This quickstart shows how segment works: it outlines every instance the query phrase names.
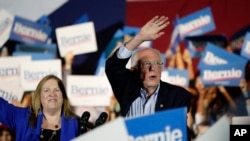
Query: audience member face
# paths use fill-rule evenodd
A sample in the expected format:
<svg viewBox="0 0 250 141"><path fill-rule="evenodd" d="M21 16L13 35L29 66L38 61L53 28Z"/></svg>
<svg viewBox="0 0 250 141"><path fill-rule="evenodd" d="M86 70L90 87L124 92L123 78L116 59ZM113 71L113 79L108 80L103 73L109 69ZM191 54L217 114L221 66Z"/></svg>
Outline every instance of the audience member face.
<svg viewBox="0 0 250 141"><path fill-rule="evenodd" d="M12 137L11 133L7 130L3 130L1 135L0 136L0 141L12 141Z"/></svg>
<svg viewBox="0 0 250 141"><path fill-rule="evenodd" d="M50 79L46 81L42 87L41 93L40 97L42 106L43 107L43 111L56 111L61 110L61 109L63 102L63 98L62 93L60 89L56 80L54 79Z"/></svg>
<svg viewBox="0 0 250 141"><path fill-rule="evenodd" d="M152 50L148 49L144 50L142 50L138 55L139 60L140 68L140 77L142 81L143 85L145 88L154 87L158 86L158 85L160 81L162 69L162 62L160 57L158 53Z"/></svg>

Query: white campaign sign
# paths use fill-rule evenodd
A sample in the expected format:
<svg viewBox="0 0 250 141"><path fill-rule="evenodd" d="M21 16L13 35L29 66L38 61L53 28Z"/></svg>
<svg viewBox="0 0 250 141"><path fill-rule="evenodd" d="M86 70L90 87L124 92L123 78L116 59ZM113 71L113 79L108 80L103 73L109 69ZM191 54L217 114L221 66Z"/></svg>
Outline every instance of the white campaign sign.
<svg viewBox="0 0 250 141"><path fill-rule="evenodd" d="M54 59L50 60L45 60L33 61L21 64L21 84L25 91L31 91L35 90L37 85L41 79L45 76L49 74L51 74L55 75L61 79L62 79L62 65L61 60L57 59Z"/></svg>
<svg viewBox="0 0 250 141"><path fill-rule="evenodd" d="M98 141L102 140L109 141L128 141L128 133L126 127L125 122L123 117L119 117L115 119L96 128L95 128L89 132L86 133L71 140L72 141Z"/></svg>
<svg viewBox="0 0 250 141"><path fill-rule="evenodd" d="M0 9L0 49L3 46L6 41L8 41L11 31L12 26L12 24L13 26L14 16L10 14L10 13L3 9Z"/></svg>
<svg viewBox="0 0 250 141"><path fill-rule="evenodd" d="M68 76L67 77L67 93L72 105L75 106L106 106L110 105L110 101L112 94L112 90L109 82L106 76L85 75L70 75Z"/></svg>
<svg viewBox="0 0 250 141"><path fill-rule="evenodd" d="M9 57L0 57L0 82L8 82L10 84L15 84L13 83L20 85L21 80L20 79L20 67L22 63L29 62L32 60L31 57L32 56L15 56L17 57L11 56L7 56Z"/></svg>
<svg viewBox="0 0 250 141"><path fill-rule="evenodd" d="M56 28L56 36L58 44L60 55L63 58L68 51L73 51L73 54L76 55L93 52L97 51L97 45L95 31L93 22L87 22L85 23L77 24L73 25Z"/></svg>
<svg viewBox="0 0 250 141"><path fill-rule="evenodd" d="M19 101L21 102L24 92L22 88L21 89L21 85L14 84L10 84L6 81L7 82L1 81L0 84L0 97L1 97L6 100L9 101L10 101L14 100Z"/></svg>

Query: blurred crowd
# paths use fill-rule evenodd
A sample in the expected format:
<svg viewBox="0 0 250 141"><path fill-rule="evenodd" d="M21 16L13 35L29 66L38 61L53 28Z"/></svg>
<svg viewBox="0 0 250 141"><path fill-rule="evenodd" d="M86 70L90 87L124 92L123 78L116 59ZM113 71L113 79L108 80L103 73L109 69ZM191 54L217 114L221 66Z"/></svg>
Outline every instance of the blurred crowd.
<svg viewBox="0 0 250 141"><path fill-rule="evenodd" d="M229 119L234 116L250 116L250 65L249 60L246 65L245 70L245 78L241 81L240 85L236 87L221 86L205 86L202 82L200 76L200 71L196 68L194 60L191 56L190 53L186 47L182 45L176 47L174 52L168 49L165 54L166 56L166 69L183 69L188 70L189 74L189 86L185 88L192 93L192 102L190 106L190 111L188 114L188 125L192 130L193 138L198 137L208 130L215 122L219 120L222 116L227 115ZM109 115L108 121L113 120L119 116L120 108L114 96L112 96L110 106L92 107L74 107L76 113L79 114L83 113L85 111L89 111L91 114L90 122L94 122L94 121L98 116L101 112L106 111ZM63 65L62 67L64 81L66 85L66 75L72 74L72 64L74 60L74 56L72 52L68 52L63 59ZM0 141L12 141L15 137L13 132L9 130L6 126L0 124ZM30 105L32 94L32 92L25 92L23 96L22 101L12 101L13 104L20 107L26 107ZM224 49L229 52L239 55L237 50L232 42L220 47ZM7 46L1 48L1 57L11 56L10 50L9 50ZM240 38L242 43L244 40L244 38ZM126 35L126 40L130 39Z"/></svg>

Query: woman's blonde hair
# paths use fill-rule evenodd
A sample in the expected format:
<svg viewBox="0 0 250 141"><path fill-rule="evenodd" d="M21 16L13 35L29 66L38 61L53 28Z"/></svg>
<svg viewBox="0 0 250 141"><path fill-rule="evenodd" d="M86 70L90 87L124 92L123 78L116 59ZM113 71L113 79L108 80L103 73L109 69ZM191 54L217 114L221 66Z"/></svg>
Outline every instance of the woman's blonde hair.
<svg viewBox="0 0 250 141"><path fill-rule="evenodd" d="M65 87L64 86L63 81L61 79L54 75L48 75L44 77L43 77L41 81L38 84L35 91L33 92L32 97L31 107L30 122L31 125L36 125L37 119L39 112L42 112L43 107L42 106L40 98L40 96L44 83L51 79L52 79L56 80L61 91L62 92L63 100L62 108L61 113L62 114L66 117L72 117L70 116L76 117L76 113L75 115L71 108L71 105L67 96Z"/></svg>

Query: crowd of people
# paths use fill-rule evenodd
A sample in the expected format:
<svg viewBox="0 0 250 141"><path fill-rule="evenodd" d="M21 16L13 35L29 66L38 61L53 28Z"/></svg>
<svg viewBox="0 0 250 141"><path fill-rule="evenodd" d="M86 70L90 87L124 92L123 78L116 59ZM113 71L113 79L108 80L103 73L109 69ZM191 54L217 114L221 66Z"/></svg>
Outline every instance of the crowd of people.
<svg viewBox="0 0 250 141"><path fill-rule="evenodd" d="M175 53L166 52L167 63L164 65L161 54L157 49L151 48L138 48L140 44L146 41L153 41L165 35L163 31L169 24L169 18L165 16L155 16L143 25L137 34L120 44L106 60L105 71L112 88L113 94L110 106L106 107L102 107L100 112L104 111L108 113L109 121L114 120L117 116L122 116L126 118L132 118L157 113L155 112L181 107L187 107L187 122L188 140L192 140L198 137L204 133L223 115L227 115L229 118L233 116L250 116L250 66L249 61L246 66L246 74L239 87L211 86L205 86L202 82L200 76L200 72L194 70L192 59L187 49L180 46L176 48ZM72 73L71 68L74 57L73 52L68 52L64 59L63 72L63 80L53 75L47 75L41 80L34 91L25 93L22 102L16 101L8 102L0 97L0 112L5 114L0 116L0 123L2 123L0 135L0 141L19 140L35 140L60 141L72 139L89 131L85 126L81 124L81 117L75 113L76 107L72 107L67 95L65 86L67 83L65 77ZM162 71L167 68L168 69L176 68L181 69L187 69L189 73L190 85L186 88L168 83L161 80ZM1 56L8 56L8 51L6 54L6 48L2 48ZM125 67L131 59L130 68ZM98 110L98 107L93 108Z"/></svg>

